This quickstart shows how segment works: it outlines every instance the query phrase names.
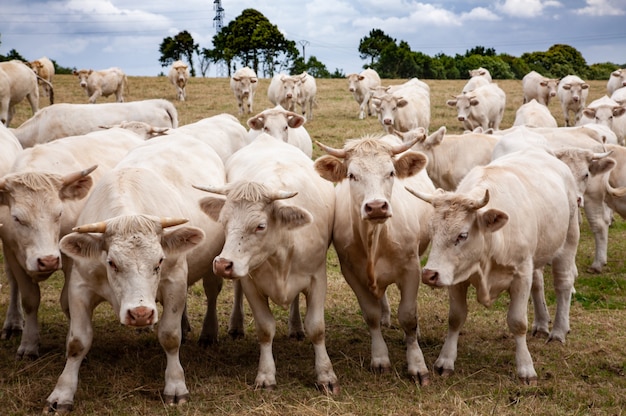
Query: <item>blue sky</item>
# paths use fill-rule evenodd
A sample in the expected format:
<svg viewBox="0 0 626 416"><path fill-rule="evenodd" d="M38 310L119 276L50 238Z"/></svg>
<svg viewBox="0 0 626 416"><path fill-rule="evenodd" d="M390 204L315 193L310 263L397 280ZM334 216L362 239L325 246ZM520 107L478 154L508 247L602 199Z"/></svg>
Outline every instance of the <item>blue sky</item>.
<svg viewBox="0 0 626 416"><path fill-rule="evenodd" d="M247 8L253 8L264 14L288 39L296 41L301 51L304 43L306 57L314 55L332 71L340 68L344 73L359 72L366 61L360 59L358 51L359 40L368 35L371 29L380 29L393 38L407 41L413 50L432 56L440 52L454 57L477 45L494 48L497 52L520 56L523 52L544 51L554 44L561 43L571 45L581 52L588 64L603 62L626 63L626 0L440 0L436 2L401 0L314 0L308 1L284 0L222 0L225 25ZM214 0L14 0L3 5L0 17L0 55L14 48L30 61L45 55L66 67L101 69L119 65L128 75L153 76L166 71L159 63L159 46L164 38L188 30L201 48L211 48L214 34ZM208 76L215 76L215 66L209 69Z"/></svg>

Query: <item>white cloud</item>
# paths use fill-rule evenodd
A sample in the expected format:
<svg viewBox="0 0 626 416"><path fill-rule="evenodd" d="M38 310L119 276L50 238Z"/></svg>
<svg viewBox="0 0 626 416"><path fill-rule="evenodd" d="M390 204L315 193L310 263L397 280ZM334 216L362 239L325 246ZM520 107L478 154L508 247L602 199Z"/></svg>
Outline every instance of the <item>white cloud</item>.
<svg viewBox="0 0 626 416"><path fill-rule="evenodd" d="M462 20L467 21L472 20L472 21L476 20L483 21L497 21L502 19L497 15L488 9L482 7L478 7L473 9L469 12L463 13L460 16Z"/></svg>
<svg viewBox="0 0 626 416"><path fill-rule="evenodd" d="M496 3L496 8L502 12L510 16L515 17L527 18L539 16L543 14L548 7L563 7L560 2L553 0L505 0L504 3Z"/></svg>
<svg viewBox="0 0 626 416"><path fill-rule="evenodd" d="M586 7L575 10L575 13L582 15L599 16L620 16L626 14L626 0L586 0L587 5Z"/></svg>

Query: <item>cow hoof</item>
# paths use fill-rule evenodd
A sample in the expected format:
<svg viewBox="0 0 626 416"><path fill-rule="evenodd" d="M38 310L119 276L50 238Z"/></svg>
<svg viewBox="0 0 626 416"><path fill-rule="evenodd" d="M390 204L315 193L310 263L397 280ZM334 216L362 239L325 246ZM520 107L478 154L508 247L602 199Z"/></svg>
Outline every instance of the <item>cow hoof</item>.
<svg viewBox="0 0 626 416"><path fill-rule="evenodd" d="M534 377L520 377L520 381L523 385L532 386L537 386L537 376L532 376Z"/></svg>
<svg viewBox="0 0 626 416"><path fill-rule="evenodd" d="M373 372L377 374L386 374L391 372L391 367L387 365L380 365L378 366L373 366L371 367Z"/></svg>
<svg viewBox="0 0 626 416"><path fill-rule="evenodd" d="M258 389L262 389L268 391L272 391L276 390L276 384L257 384L256 387Z"/></svg>
<svg viewBox="0 0 626 416"><path fill-rule="evenodd" d="M209 346L216 345L218 342L217 338L212 336L201 336L199 337L197 344L203 348L208 348Z"/></svg>
<svg viewBox="0 0 626 416"><path fill-rule="evenodd" d="M419 373L416 375L412 375L412 377L413 381L419 383L420 386L424 387L430 385L430 377L428 373L420 374Z"/></svg>
<svg viewBox="0 0 626 416"><path fill-rule="evenodd" d="M228 333L230 335L231 339L235 340L240 339L244 339L245 335L244 331L241 329L232 329L234 330L229 330Z"/></svg>
<svg viewBox="0 0 626 416"><path fill-rule="evenodd" d="M549 333L547 330L541 329L535 329L534 331L533 329L532 335L533 337L542 338L547 338L549 337Z"/></svg>
<svg viewBox="0 0 626 416"><path fill-rule="evenodd" d="M303 331L295 331L297 332L291 333L289 334L289 338L294 339L295 339L298 341L302 341L305 339L305 335Z"/></svg>
<svg viewBox="0 0 626 416"><path fill-rule="evenodd" d="M327 395L338 395L340 392L340 387L338 383L339 382L331 383L333 382L330 382L326 383L316 383L316 388L322 392Z"/></svg>
<svg viewBox="0 0 626 416"><path fill-rule="evenodd" d="M454 370L452 369L448 369L441 367L435 367L436 372L442 377L447 378L454 374Z"/></svg>
<svg viewBox="0 0 626 416"><path fill-rule="evenodd" d="M600 274L602 271L602 267L594 266L593 265L588 268L587 267L587 272L593 274Z"/></svg>
<svg viewBox="0 0 626 416"><path fill-rule="evenodd" d="M8 340L12 338L13 337L20 337L22 333L22 329L20 328L4 328L0 336L0 339L4 340Z"/></svg>
<svg viewBox="0 0 626 416"><path fill-rule="evenodd" d="M30 352L18 351L15 358L17 362L18 361L24 360L33 361L37 360L39 358L39 354L36 352Z"/></svg>
<svg viewBox="0 0 626 416"><path fill-rule="evenodd" d="M46 405L43 410L42 414L46 415L52 413L58 415L69 414L73 409L73 403L65 404L50 403L46 403Z"/></svg>
<svg viewBox="0 0 626 416"><path fill-rule="evenodd" d="M178 395L179 396L173 395L163 395L163 399L165 404L172 406L181 405L187 403L189 400L190 395L187 393L188 394Z"/></svg>

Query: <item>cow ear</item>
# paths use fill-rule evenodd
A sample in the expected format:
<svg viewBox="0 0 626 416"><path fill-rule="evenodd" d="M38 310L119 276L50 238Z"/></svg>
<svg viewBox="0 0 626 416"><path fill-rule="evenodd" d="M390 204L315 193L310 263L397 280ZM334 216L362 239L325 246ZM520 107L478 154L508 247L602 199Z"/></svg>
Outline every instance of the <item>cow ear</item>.
<svg viewBox="0 0 626 416"><path fill-rule="evenodd" d="M187 226L171 230L164 231L161 242L162 247L166 255L183 253L192 249L199 245L205 239L205 233L201 228Z"/></svg>
<svg viewBox="0 0 626 416"><path fill-rule="evenodd" d="M626 111L626 108L622 106L618 106L620 107L615 107L613 110L613 116L615 117L619 117L623 115Z"/></svg>
<svg viewBox="0 0 626 416"><path fill-rule="evenodd" d="M446 103L448 106L455 107L457 105L457 101L456 99L454 100L447 100Z"/></svg>
<svg viewBox="0 0 626 416"><path fill-rule="evenodd" d="M312 222L313 218L308 210L292 205L284 205L277 201L272 205L274 206L273 213L274 218L282 225L289 229L293 229L304 226Z"/></svg>
<svg viewBox="0 0 626 416"><path fill-rule="evenodd" d="M287 118L288 126L291 128L297 128L305 124L305 118L295 113L289 112L287 114Z"/></svg>
<svg viewBox="0 0 626 416"><path fill-rule="evenodd" d="M427 165L428 159L426 155L420 152L412 151L408 151L400 156L394 163L396 174L398 178L405 178L416 175L418 173Z"/></svg>
<svg viewBox="0 0 626 416"><path fill-rule="evenodd" d="M424 141L424 144L431 146L436 146L441 144L444 139L447 130L445 126L442 126L436 131L432 134L427 137Z"/></svg>
<svg viewBox="0 0 626 416"><path fill-rule="evenodd" d="M314 164L315 169L321 177L329 181L334 182L340 182L347 177L347 170L342 160L333 156L328 155L324 155L317 159Z"/></svg>
<svg viewBox="0 0 626 416"><path fill-rule="evenodd" d="M93 185L93 180L91 176L85 176L69 184L65 185L60 189L59 194L61 200L79 200L84 198L88 195L89 191Z"/></svg>
<svg viewBox="0 0 626 416"><path fill-rule="evenodd" d="M400 109L408 104L408 101L406 99L402 98L397 101L397 105Z"/></svg>
<svg viewBox="0 0 626 416"><path fill-rule="evenodd" d="M482 213L478 213L480 225L488 232L493 232L497 231L505 225L508 221L509 217L505 212L495 209L490 209Z"/></svg>
<svg viewBox="0 0 626 416"><path fill-rule="evenodd" d="M471 106L475 106L479 104L481 102L478 99L474 98L473 98L469 100Z"/></svg>
<svg viewBox="0 0 626 416"><path fill-rule="evenodd" d="M571 85L569 84L566 84L562 85L562 88L565 90L569 90L571 89Z"/></svg>
<svg viewBox="0 0 626 416"><path fill-rule="evenodd" d="M216 197L208 196L210 197L205 197L200 200L199 203L201 210L207 214L210 218L217 222L219 218L220 213L226 201L225 199Z"/></svg>
<svg viewBox="0 0 626 416"><path fill-rule="evenodd" d="M583 108L583 113L586 117L591 118L595 118L596 111L594 110L596 109L589 108L585 108L584 110Z"/></svg>
<svg viewBox="0 0 626 416"><path fill-rule="evenodd" d="M590 173L595 176L601 174L611 171L616 165L616 160L608 157L604 158L592 161L592 162L589 166Z"/></svg>
<svg viewBox="0 0 626 416"><path fill-rule="evenodd" d="M73 232L65 236L60 240L59 245L60 250L65 254L74 259L86 258L91 259L98 259L103 248L103 241L102 234L94 234Z"/></svg>
<svg viewBox="0 0 626 416"><path fill-rule="evenodd" d="M250 118L247 122L248 126L252 129L257 131L263 129L265 123L264 118L263 116L257 116Z"/></svg>
<svg viewBox="0 0 626 416"><path fill-rule="evenodd" d="M589 84L585 83L583 83L582 85L581 83L581 88L583 89L587 89L589 88Z"/></svg>

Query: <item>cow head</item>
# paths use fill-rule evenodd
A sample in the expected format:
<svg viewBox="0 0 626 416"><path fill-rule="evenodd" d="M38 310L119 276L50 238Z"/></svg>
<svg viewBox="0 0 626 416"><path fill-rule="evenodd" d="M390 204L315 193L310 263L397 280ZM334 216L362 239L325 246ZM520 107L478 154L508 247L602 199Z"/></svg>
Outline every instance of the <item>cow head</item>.
<svg viewBox="0 0 626 416"><path fill-rule="evenodd" d="M615 118L622 117L626 112L626 107L618 105L601 105L592 109L588 107L583 110L583 115L588 118L593 120L593 123L606 126L611 129L613 129L613 123Z"/></svg>
<svg viewBox="0 0 626 416"><path fill-rule="evenodd" d="M222 251L213 261L213 272L225 278L233 279L245 277L253 270L257 268L276 252L277 248L285 245L284 241L290 230L307 225L313 221L311 213L305 209L283 201L295 197L297 192L278 191L270 189L262 183L239 181L222 188L195 187L205 191L225 195L226 199L219 197L207 197L200 200L200 207L208 215L223 226L225 231L225 241Z"/></svg>
<svg viewBox="0 0 626 416"><path fill-rule="evenodd" d="M67 235L60 241L60 249L78 262L83 261L87 264L98 263L106 269L107 279L118 304L120 322L125 325L141 327L155 324L158 320L158 311L156 307L156 298L162 274L180 270L186 271L187 265L184 253L194 248L203 241L205 234L200 228L187 226L166 231L166 228L186 223L187 219L161 218L144 215L131 215L115 217L99 223L83 225L74 228L74 232ZM186 293L186 276L183 280L182 292Z"/></svg>
<svg viewBox="0 0 626 416"><path fill-rule="evenodd" d="M386 129L395 125L398 109L405 107L409 103L405 98L396 96L389 93L384 93L386 94L374 96L372 99L372 103L380 121Z"/></svg>
<svg viewBox="0 0 626 416"><path fill-rule="evenodd" d="M282 106L278 105L272 109L263 111L263 112L249 119L247 123L250 128L257 131L261 131L269 135L285 142L288 142L288 129L301 127L305 123L306 119L298 114L290 111L285 110Z"/></svg>
<svg viewBox="0 0 626 416"><path fill-rule="evenodd" d="M83 88L86 89L88 84L88 80L89 76L93 71L92 69L86 70L87 69L82 69L77 71L75 70L74 69L73 74L78 77L79 81L79 85Z"/></svg>

